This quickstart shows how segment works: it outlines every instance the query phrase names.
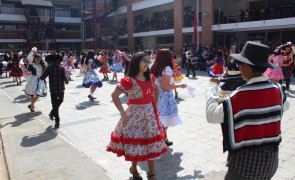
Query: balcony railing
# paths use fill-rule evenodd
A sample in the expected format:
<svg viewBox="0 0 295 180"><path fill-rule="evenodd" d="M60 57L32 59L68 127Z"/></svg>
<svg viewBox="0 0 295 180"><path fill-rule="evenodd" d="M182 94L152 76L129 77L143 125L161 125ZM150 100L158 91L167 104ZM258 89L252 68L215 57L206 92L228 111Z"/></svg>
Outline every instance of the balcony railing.
<svg viewBox="0 0 295 180"><path fill-rule="evenodd" d="M0 14L4 14L19 15L24 15L24 9L22 8L16 8L11 6L5 5L0 5Z"/></svg>

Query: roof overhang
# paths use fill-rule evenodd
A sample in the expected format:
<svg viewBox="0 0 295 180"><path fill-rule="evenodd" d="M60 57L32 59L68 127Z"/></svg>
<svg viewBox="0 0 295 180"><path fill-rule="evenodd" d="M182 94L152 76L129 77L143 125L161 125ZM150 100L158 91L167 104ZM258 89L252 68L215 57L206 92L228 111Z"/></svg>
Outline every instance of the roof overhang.
<svg viewBox="0 0 295 180"><path fill-rule="evenodd" d="M31 6L46 7L53 7L53 3L52 5L51 1L41 0L21 0L21 3L25 6Z"/></svg>

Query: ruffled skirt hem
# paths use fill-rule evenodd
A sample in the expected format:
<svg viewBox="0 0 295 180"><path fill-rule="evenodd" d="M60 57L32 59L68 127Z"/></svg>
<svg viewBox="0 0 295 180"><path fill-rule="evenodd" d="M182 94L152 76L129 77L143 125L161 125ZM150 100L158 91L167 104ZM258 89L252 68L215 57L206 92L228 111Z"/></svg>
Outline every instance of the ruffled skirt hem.
<svg viewBox="0 0 295 180"><path fill-rule="evenodd" d="M165 126L163 127L172 127L177 125L181 125L182 123L182 121L178 114L174 114L174 115L169 116L165 116L161 117L160 115L160 120L163 125Z"/></svg>
<svg viewBox="0 0 295 180"><path fill-rule="evenodd" d="M115 64L111 65L112 66L108 69L110 72L117 73L122 73L123 71L123 67L119 64Z"/></svg>
<svg viewBox="0 0 295 180"><path fill-rule="evenodd" d="M181 77L176 77L173 79L173 83L181 83L182 79L184 79L184 76L179 76Z"/></svg>
<svg viewBox="0 0 295 180"><path fill-rule="evenodd" d="M103 86L101 85L103 85L101 81L97 81L99 82L90 82L85 84L84 82L82 85L83 87L88 88L92 85L99 87L99 88Z"/></svg>
<svg viewBox="0 0 295 180"><path fill-rule="evenodd" d="M146 155L140 155L132 156L125 154L125 152L124 151L119 149L120 150L116 150L108 146L107 145L107 149L106 149L108 152L112 152L116 154L117 154L118 157L124 156L126 161L139 162L141 162L154 159L158 157L159 157L166 152L167 152L168 148L168 146L160 152L152 153L150 153Z"/></svg>
<svg viewBox="0 0 295 180"><path fill-rule="evenodd" d="M107 69L105 70L100 70L99 73L112 73Z"/></svg>

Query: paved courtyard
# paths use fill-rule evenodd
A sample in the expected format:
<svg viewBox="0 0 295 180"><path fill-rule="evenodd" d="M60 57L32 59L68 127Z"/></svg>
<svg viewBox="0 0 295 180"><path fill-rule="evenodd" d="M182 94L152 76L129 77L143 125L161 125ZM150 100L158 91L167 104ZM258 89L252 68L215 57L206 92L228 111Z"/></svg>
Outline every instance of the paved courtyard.
<svg viewBox="0 0 295 180"><path fill-rule="evenodd" d="M225 165L226 163L227 153L224 154L222 150L222 135L220 125L207 123L205 116L205 109L206 99L205 94L209 79L206 72L197 71L197 78L186 78L182 81L196 88L196 96L192 98L186 89L178 89L179 95L178 102L179 114L183 121L182 125L168 129L168 136L174 143L164 155L155 163L157 179L223 179L226 169ZM72 79L66 89L64 101L60 108L61 124L61 128L56 132L78 150L82 152L105 170L112 179L131 179L131 175L129 172L130 163L125 161L123 157L118 158L115 154L106 151L106 147L110 140L110 135L117 123L120 117L119 113L112 102L111 95L117 83L107 82L103 82L103 87L97 90L94 95L97 98L95 102L90 102L87 97L89 93L89 89L81 87L83 77L78 76L78 71L73 74ZM282 132L283 140L280 146L280 157L279 168L273 179L278 180L288 180L295 179L295 121L294 117L295 109L295 83L293 78L290 86L292 90L287 92L288 100L291 105L289 111L285 112L282 121ZM6 104L12 104L23 109L28 111L29 98L25 96L22 90L25 85L17 86L12 82L12 78L0 78L1 96L7 96L9 100ZM40 124L53 125L47 116L51 109L50 94L46 98L41 98L36 104L36 110L41 112L44 115L39 118ZM145 177L148 170L147 163L139 163L139 172ZM127 97L123 96L120 98L126 107ZM123 74L118 74L119 79L123 77ZM0 112L8 114L9 112Z"/></svg>

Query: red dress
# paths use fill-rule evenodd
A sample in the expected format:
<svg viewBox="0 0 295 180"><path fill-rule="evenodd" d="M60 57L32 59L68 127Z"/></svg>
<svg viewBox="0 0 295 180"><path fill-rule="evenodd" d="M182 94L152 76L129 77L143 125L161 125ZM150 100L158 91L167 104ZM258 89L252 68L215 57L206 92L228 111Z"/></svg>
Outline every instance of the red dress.
<svg viewBox="0 0 295 180"><path fill-rule="evenodd" d="M127 122L119 121L115 129L111 134L111 141L107 147L107 151L113 152L119 157L124 156L126 161L130 161L135 162L144 161L157 158L167 151L168 148L164 141L165 137L164 128L159 119L155 105L153 94L155 78L152 74L153 84L149 81L141 81L134 78L125 78L121 79L121 83L117 86L123 93L127 92L129 96L128 109L127 107L126 113L130 119Z"/></svg>
<svg viewBox="0 0 295 180"><path fill-rule="evenodd" d="M105 54L101 59L101 61L103 64L99 72L102 73L112 73L107 69L109 69L108 60L107 56Z"/></svg>
<svg viewBox="0 0 295 180"><path fill-rule="evenodd" d="M216 78L222 75L223 75L223 74L225 70L224 66L223 65L223 59L221 57L218 57L214 58L214 60L215 64L213 65L207 70L208 74L209 77L213 77Z"/></svg>
<svg viewBox="0 0 295 180"><path fill-rule="evenodd" d="M21 68L20 69L19 64L20 60L18 59L14 59L13 62L13 66L12 70L10 74L11 74L11 76L15 77L19 77L23 76L23 72Z"/></svg>

